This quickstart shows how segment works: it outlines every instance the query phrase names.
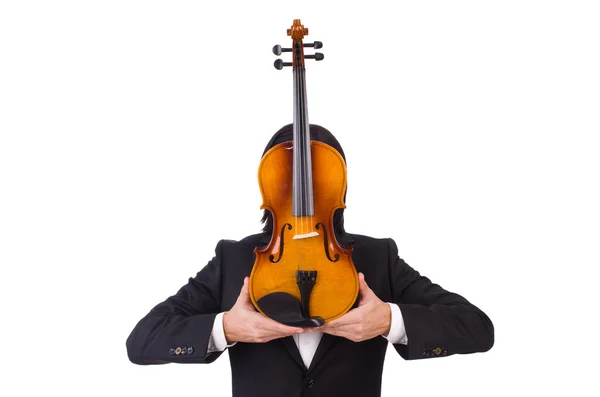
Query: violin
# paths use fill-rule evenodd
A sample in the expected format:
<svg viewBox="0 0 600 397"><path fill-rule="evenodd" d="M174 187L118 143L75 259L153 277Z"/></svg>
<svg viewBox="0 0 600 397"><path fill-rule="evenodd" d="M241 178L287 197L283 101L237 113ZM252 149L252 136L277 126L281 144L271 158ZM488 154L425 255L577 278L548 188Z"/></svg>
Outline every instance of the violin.
<svg viewBox="0 0 600 397"><path fill-rule="evenodd" d="M346 189L346 164L339 152L329 145L310 139L307 105L305 65L305 59L324 60L323 54L305 55L304 48L311 47L317 49L323 47L321 42L303 43L304 37L308 35L308 31L297 18L286 32L292 39L292 48L283 48L279 45L272 47L276 56L286 52L292 52L292 63L287 63L279 59L274 62L275 68L280 70L291 65L293 73L293 141L285 142L275 146L265 153L259 165L258 178L263 203L260 208L270 211L273 219L273 232L268 246L254 248L255 260L249 280L249 294L256 309L263 314L283 324L301 327L318 327L345 314L356 302L359 291L359 280L352 258L352 247L341 246L335 237L333 219L336 209L345 208L344 197Z"/></svg>

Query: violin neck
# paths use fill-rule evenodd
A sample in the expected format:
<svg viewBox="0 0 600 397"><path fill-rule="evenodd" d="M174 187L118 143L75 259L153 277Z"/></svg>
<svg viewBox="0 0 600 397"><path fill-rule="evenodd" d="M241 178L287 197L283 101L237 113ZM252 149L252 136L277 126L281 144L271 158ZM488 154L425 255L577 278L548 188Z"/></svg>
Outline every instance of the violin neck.
<svg viewBox="0 0 600 397"><path fill-rule="evenodd" d="M293 179L292 216L314 216L314 208L312 178L312 171L310 137L306 94L305 71L305 67L297 67L293 69L294 81L294 103L293 126Z"/></svg>

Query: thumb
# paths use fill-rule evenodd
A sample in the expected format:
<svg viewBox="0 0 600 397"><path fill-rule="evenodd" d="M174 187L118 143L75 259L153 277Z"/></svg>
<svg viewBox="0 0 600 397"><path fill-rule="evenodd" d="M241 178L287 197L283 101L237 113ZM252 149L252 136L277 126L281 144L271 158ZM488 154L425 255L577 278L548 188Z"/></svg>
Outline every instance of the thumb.
<svg viewBox="0 0 600 397"><path fill-rule="evenodd" d="M251 304L250 298L249 295L249 290L248 283L249 285L248 277L245 277L244 280L243 285L240 291L236 304L244 305L248 305Z"/></svg>
<svg viewBox="0 0 600 397"><path fill-rule="evenodd" d="M365 302L371 298L372 296L372 291L368 286L366 282L362 273L359 273L359 288L361 296L361 300L359 304L361 304Z"/></svg>

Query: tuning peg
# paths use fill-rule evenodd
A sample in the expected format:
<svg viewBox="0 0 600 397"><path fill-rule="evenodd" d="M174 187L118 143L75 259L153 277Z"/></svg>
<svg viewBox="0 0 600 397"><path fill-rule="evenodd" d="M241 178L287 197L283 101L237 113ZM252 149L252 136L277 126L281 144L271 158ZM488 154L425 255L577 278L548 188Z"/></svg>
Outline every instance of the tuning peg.
<svg viewBox="0 0 600 397"><path fill-rule="evenodd" d="M315 41L314 43L304 43L304 47L314 47L316 49L322 48L323 47L323 43L319 41Z"/></svg>
<svg viewBox="0 0 600 397"><path fill-rule="evenodd" d="M283 48L279 45L275 45L272 50L275 55L281 55L282 52L290 52L293 50L290 48Z"/></svg>
<svg viewBox="0 0 600 397"><path fill-rule="evenodd" d="M313 55L305 55L305 58L308 59L315 59L317 61L323 60L324 58L324 54L318 52Z"/></svg>
<svg viewBox="0 0 600 397"><path fill-rule="evenodd" d="M277 59L274 63L274 67L279 70L283 69L283 67L288 66L292 66L292 63L290 62L283 62L283 60L279 59Z"/></svg>

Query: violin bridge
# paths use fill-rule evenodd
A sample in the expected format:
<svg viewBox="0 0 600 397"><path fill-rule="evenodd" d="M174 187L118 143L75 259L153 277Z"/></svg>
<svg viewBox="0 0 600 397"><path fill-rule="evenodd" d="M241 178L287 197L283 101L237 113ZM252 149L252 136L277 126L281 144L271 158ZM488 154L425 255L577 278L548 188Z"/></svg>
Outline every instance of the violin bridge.
<svg viewBox="0 0 600 397"><path fill-rule="evenodd" d="M308 233L306 234L294 235L292 239L304 239L317 236L319 235L318 233L313 231L313 232Z"/></svg>

